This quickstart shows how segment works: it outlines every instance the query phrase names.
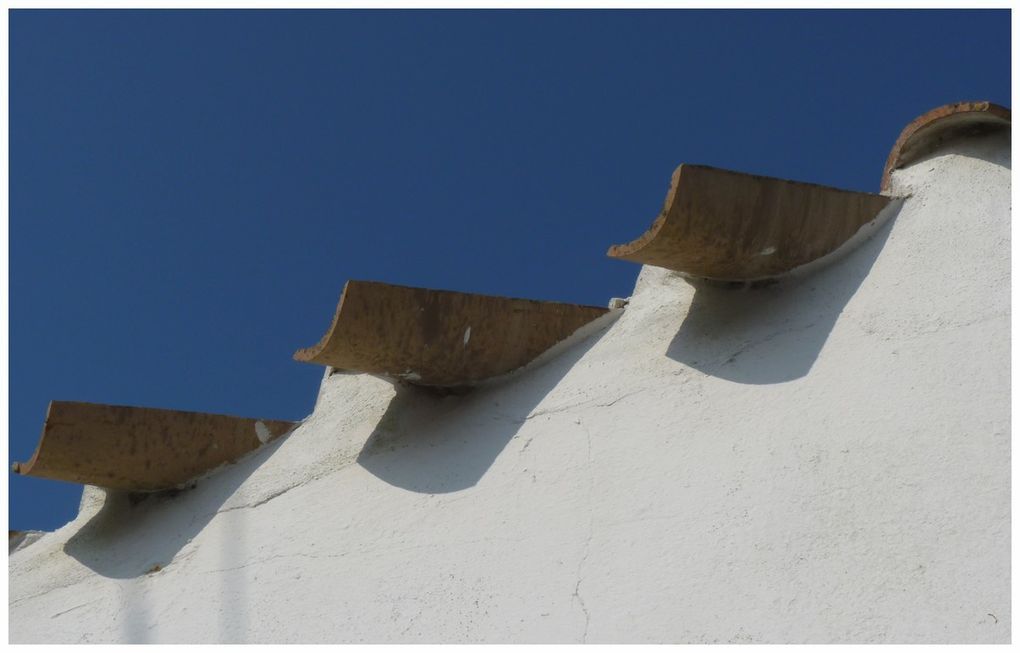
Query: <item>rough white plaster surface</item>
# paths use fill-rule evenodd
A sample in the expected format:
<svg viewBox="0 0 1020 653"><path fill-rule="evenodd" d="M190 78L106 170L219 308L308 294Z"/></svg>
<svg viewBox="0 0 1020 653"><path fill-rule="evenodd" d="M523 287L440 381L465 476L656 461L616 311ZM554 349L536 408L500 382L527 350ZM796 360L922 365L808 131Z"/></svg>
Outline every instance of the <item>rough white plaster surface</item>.
<svg viewBox="0 0 1020 653"><path fill-rule="evenodd" d="M894 175L894 194L909 196L871 238L825 268L759 289L697 285L662 269L644 268L628 306L530 369L463 395L441 396L363 375L336 373L325 377L315 411L295 432L180 493L138 501L89 488L78 519L10 554L10 639L17 642L1008 642L1010 637L1009 243L1010 171L1008 134L958 142Z"/></svg>

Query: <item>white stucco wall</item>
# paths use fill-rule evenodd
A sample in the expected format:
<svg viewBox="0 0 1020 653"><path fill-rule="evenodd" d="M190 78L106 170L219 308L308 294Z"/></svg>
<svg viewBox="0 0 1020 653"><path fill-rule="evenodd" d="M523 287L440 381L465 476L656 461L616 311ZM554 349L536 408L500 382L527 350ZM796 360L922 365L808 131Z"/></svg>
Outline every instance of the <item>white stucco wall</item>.
<svg viewBox="0 0 1020 653"><path fill-rule="evenodd" d="M1009 138L1001 135L958 142L894 175L893 194L909 196L872 238L826 268L761 289L696 286L662 269L644 268L628 307L542 365L466 395L441 397L362 375L338 374L325 378L316 410L297 431L175 497L131 503L88 489L78 520L10 555L10 637L12 642L1003 642L1010 640Z"/></svg>

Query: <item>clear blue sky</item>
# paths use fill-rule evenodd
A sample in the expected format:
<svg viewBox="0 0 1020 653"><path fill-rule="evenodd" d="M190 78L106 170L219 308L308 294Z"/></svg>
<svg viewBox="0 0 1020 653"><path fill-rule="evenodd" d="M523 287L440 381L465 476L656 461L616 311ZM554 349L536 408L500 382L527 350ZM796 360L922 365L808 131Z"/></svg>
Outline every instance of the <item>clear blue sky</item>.
<svg viewBox="0 0 1020 653"><path fill-rule="evenodd" d="M312 408L322 368L293 362L292 351L316 342L330 322L342 285L349 278L512 296L596 304L630 294L639 266L605 258L607 246L637 237L657 215L676 164L689 162L876 192L887 151L905 123L927 110L952 101L985 99L1010 105L1010 17L1008 11L612 12L13 11L10 22L10 459L27 461L39 436L49 399L162 407L284 419L302 419ZM10 475L10 528L54 529L75 515L81 486Z"/></svg>

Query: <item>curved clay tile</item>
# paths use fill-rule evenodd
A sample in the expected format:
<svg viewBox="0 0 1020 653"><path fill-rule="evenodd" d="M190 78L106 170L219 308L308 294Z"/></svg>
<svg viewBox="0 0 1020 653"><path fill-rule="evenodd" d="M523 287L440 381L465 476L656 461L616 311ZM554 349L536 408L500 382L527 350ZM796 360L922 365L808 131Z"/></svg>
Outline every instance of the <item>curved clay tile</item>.
<svg viewBox="0 0 1020 653"><path fill-rule="evenodd" d="M818 185L746 174L703 166L684 164L675 169L662 211L646 233L632 242L611 247L607 253L610 257L672 269L696 277L730 281L749 281L774 277L822 257L842 245L864 225L872 221L890 200L885 196L837 189Z"/></svg>
<svg viewBox="0 0 1020 653"><path fill-rule="evenodd" d="M130 491L155 491L179 487L221 465L235 461L245 454L291 430L295 423L168 410L56 401L49 406L42 436L35 452L27 463L14 463L13 471L20 474Z"/></svg>
<svg viewBox="0 0 1020 653"><path fill-rule="evenodd" d="M1008 127L1011 123L1011 111L1004 107L986 101L982 102L963 102L941 106L926 113L914 120L904 128L894 145L888 157L883 173L881 184L882 191L888 191L891 172L935 150L946 140L963 135L980 133L984 131Z"/></svg>
<svg viewBox="0 0 1020 653"><path fill-rule="evenodd" d="M295 360L392 377L427 386L462 386L507 373L523 366L588 323L606 313L606 308L405 287L375 282L349 281L345 286L331 326L318 345L295 352Z"/></svg>

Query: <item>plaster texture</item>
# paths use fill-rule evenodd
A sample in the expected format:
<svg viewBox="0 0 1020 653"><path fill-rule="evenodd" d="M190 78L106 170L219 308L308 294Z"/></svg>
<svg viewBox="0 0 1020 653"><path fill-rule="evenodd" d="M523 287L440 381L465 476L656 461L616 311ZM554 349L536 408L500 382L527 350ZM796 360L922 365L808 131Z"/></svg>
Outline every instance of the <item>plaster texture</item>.
<svg viewBox="0 0 1020 653"><path fill-rule="evenodd" d="M890 204L879 228L823 267L767 286L738 288L693 282L660 268L644 267L629 303L524 370L461 395L441 395L362 374L326 373L315 410L292 434L201 480L194 489L140 500L87 487L78 519L10 554L10 641L15 642L526 642L805 643L1009 642L1010 636L1010 347L1009 312L1010 154L1008 133L955 142L893 175L891 193L907 199Z"/></svg>

